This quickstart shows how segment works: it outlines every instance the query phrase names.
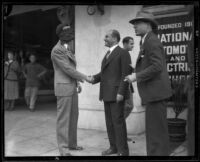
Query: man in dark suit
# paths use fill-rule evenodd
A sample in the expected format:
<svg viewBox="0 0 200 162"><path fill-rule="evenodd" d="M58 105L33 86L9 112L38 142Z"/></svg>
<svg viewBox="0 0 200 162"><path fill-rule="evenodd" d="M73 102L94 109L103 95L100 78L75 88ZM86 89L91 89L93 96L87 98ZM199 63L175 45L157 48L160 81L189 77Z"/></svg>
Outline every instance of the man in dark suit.
<svg viewBox="0 0 200 162"><path fill-rule="evenodd" d="M131 82L129 85L130 97L126 100L125 100L124 115L124 116L126 120L132 111L134 106L133 105L133 95L132 93L134 92L133 87ZM130 50L131 52L134 46L134 39L132 37L128 36L126 37L124 37L122 41L123 45L123 48L129 52ZM132 141L132 139L127 137L128 142L129 141Z"/></svg>
<svg viewBox="0 0 200 162"><path fill-rule="evenodd" d="M157 23L154 18L152 14L147 12L138 12L135 19L131 20L130 23L134 25L135 32L137 36L141 36L141 46L139 55L137 59L136 64L135 72L125 78L128 82L132 82L137 81L138 88L139 94L142 100L142 103L146 105L146 132L147 154L149 156L169 156L169 142L167 122L167 112L166 110L167 106L165 100L172 95L169 77L166 67L166 61L163 47L160 41L157 37L152 31L157 28Z"/></svg>
<svg viewBox="0 0 200 162"><path fill-rule="evenodd" d="M101 69L100 73L93 76L92 84L100 83L100 100L104 101L105 116L107 131L109 139L110 144L110 148L102 152L103 156L117 153L119 157L120 156L129 156L129 150L127 142L127 133L125 120L124 115L124 105L125 101L129 96L128 83L124 81L125 76L131 74L131 69L129 65L131 63L131 59L129 53L125 50L118 46L120 39L120 33L116 30L109 30L105 36L105 46L109 47L109 50L105 56L102 62Z"/></svg>
<svg viewBox="0 0 200 162"><path fill-rule="evenodd" d="M130 98L125 101L124 115L126 119L128 117L133 109L133 97L132 92L133 94L133 88L132 83L130 83L129 87L130 93L131 91L130 96ZM129 52L130 51L132 51L134 45L134 41L132 37L128 36L126 37L122 40L123 46L123 48Z"/></svg>

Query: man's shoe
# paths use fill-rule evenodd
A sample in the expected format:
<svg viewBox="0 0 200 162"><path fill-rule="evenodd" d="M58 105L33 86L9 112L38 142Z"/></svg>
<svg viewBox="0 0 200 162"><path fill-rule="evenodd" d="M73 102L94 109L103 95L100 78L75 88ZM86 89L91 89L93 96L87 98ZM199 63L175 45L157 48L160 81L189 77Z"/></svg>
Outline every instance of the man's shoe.
<svg viewBox="0 0 200 162"><path fill-rule="evenodd" d="M72 156L72 154L68 153L62 153L61 156Z"/></svg>
<svg viewBox="0 0 200 162"><path fill-rule="evenodd" d="M132 139L127 137L127 141L129 142L133 140Z"/></svg>
<svg viewBox="0 0 200 162"><path fill-rule="evenodd" d="M107 150L102 152L102 156L111 155L112 154L116 154L117 152L118 151L110 148Z"/></svg>
<svg viewBox="0 0 200 162"><path fill-rule="evenodd" d="M127 153L118 153L117 156L129 156L129 154Z"/></svg>
<svg viewBox="0 0 200 162"><path fill-rule="evenodd" d="M34 110L36 109L30 109L32 108L28 109L32 112L36 111Z"/></svg>
<svg viewBox="0 0 200 162"><path fill-rule="evenodd" d="M9 107L5 110L9 111L13 111L14 109L14 107Z"/></svg>
<svg viewBox="0 0 200 162"><path fill-rule="evenodd" d="M84 149L82 148L84 147L78 146L74 147L69 147L69 150L76 150L80 151Z"/></svg>

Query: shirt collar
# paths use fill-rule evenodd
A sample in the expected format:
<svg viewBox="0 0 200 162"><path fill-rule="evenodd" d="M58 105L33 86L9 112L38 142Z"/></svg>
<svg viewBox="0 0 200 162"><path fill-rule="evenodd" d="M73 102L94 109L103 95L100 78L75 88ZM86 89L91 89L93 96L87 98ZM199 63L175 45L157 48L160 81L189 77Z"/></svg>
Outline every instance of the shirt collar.
<svg viewBox="0 0 200 162"><path fill-rule="evenodd" d="M69 26L65 26L61 29L65 30L71 27Z"/></svg>
<svg viewBox="0 0 200 162"><path fill-rule="evenodd" d="M65 43L64 46L67 50L68 48L68 44Z"/></svg>
<svg viewBox="0 0 200 162"><path fill-rule="evenodd" d="M148 33L147 33L142 37L141 41L142 39L142 44L143 44Z"/></svg>
<svg viewBox="0 0 200 162"><path fill-rule="evenodd" d="M119 45L117 44L111 47L110 47L109 51L110 49L110 53Z"/></svg>

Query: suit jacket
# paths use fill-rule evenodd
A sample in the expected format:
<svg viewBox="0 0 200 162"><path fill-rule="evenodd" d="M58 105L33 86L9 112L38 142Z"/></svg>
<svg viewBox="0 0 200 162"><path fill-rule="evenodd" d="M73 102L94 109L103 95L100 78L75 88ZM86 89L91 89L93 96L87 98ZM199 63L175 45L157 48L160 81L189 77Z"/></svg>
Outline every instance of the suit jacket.
<svg viewBox="0 0 200 162"><path fill-rule="evenodd" d="M14 61L8 65L6 64L4 64L4 78L7 80L17 81L18 79L18 75L20 71L20 67L17 61Z"/></svg>
<svg viewBox="0 0 200 162"><path fill-rule="evenodd" d="M68 50L62 45L60 41L57 43L52 50L51 54L51 58L53 63L54 71L54 85L55 95L58 96L72 96L76 90L77 82L78 81L83 81L83 80L85 77L85 75L81 73L76 70L76 63L75 56Z"/></svg>
<svg viewBox="0 0 200 162"><path fill-rule="evenodd" d="M169 98L172 94L172 92L169 78L166 66L166 60L164 51L163 46L160 41L157 37L153 32L149 32L151 33L148 33L141 48L138 58L136 62L136 69L135 67L137 81L138 89L140 95L143 103L145 104L147 102L157 101Z"/></svg>
<svg viewBox="0 0 200 162"><path fill-rule="evenodd" d="M94 84L100 82L100 92L99 99L105 101L116 101L116 96L117 94L121 94L126 99L129 97L128 84L127 82L124 82L124 78L131 73L131 66L130 68L131 61L130 54L125 50L118 46L111 52L111 53L108 59L107 60L105 56L102 62L101 69L100 73L94 75Z"/></svg>

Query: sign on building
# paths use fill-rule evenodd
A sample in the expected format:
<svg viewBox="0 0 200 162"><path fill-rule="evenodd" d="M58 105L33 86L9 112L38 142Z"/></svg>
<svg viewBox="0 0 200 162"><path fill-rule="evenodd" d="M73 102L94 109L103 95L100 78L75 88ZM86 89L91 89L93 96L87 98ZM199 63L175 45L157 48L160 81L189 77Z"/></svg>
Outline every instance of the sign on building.
<svg viewBox="0 0 200 162"><path fill-rule="evenodd" d="M193 40L192 30L193 26L192 21L189 16L185 15L180 16L166 17L157 19L158 23L159 23L158 28L158 36L161 41L163 45L167 60L167 69L171 80L185 79L189 76L189 72L190 70L188 64L188 50L189 50L188 46Z"/></svg>

